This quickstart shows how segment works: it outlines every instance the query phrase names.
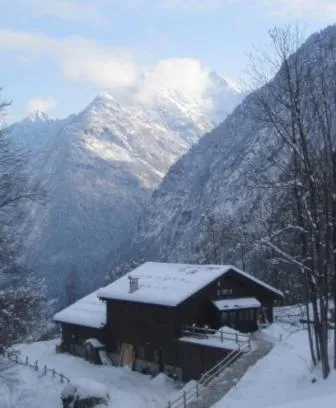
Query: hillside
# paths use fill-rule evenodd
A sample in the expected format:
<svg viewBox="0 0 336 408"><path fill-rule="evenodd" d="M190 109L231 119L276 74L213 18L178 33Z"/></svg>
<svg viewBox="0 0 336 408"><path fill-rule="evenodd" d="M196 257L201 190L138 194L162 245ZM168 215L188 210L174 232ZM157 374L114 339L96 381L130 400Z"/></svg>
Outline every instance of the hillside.
<svg viewBox="0 0 336 408"><path fill-rule="evenodd" d="M223 123L204 137L171 168L159 187L155 192L141 219L130 253L130 257L140 257L145 259L178 262L204 262L203 241L211 217L221 223L227 221L239 226L244 222L246 229L257 231L258 227L257 217L263 210L263 205L273 194L271 188L259 188L255 181L261 178L273 180L275 186L289 162L283 163L284 145L270 124L259 119L260 113L255 111L260 98L266 98L276 112L282 109L277 100L264 87L250 94ZM325 51L325 61L326 71L332 75L336 64L328 50L329 45L336 42L336 26L334 25L309 38L289 61L297 57L305 61L304 70L314 73L317 67L316 56ZM241 266L242 259L231 247L236 242L241 243L243 239L223 243L220 263L230 262ZM281 89L283 78L281 69L271 82L272 86ZM248 270L259 274L259 267L249 263ZM305 104L304 108L309 116L309 104ZM232 233L240 233L238 226ZM229 231L223 238L228 239ZM214 262L213 258L205 262Z"/></svg>
<svg viewBox="0 0 336 408"><path fill-rule="evenodd" d="M216 123L216 119L222 110L221 100L230 98L230 89L222 78L222 89L216 77L216 88L208 99L198 101L188 97L182 93L167 89L157 92L151 100L141 101L130 98L119 99L108 93L99 94L83 111L64 120L54 120L40 112L12 126L9 130L11 138L19 145L31 152L28 170L30 180L42 182L47 192L47 198L45 204L26 207L27 218L18 225L17 237L21 240L23 260L46 279L50 293L65 302L66 286L72 285L73 296L77 297L101 285L110 265L118 261L119 249L123 244L127 246L142 211L148 201L153 189L157 187L170 165ZM232 104L238 96L232 91Z"/></svg>

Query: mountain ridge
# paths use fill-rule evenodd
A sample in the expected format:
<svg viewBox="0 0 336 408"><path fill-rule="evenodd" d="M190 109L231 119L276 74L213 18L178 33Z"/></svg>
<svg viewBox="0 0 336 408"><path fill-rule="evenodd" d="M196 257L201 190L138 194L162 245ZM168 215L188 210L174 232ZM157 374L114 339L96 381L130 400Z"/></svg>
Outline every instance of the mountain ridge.
<svg viewBox="0 0 336 408"><path fill-rule="evenodd" d="M136 100L126 101L107 92L101 93L82 111L65 119L52 119L45 115L38 113L9 128L9 134L16 143L32 152L28 166L28 173L31 181L42 181L47 191L47 202L43 205L32 205L27 207L27 216L17 229L21 244L22 258L27 265L45 277L50 294L59 298L61 305L66 302L66 287L76 275L77 297L102 285L110 260L118 257L119 249L129 242L136 226L140 215L147 203L153 190L160 182L170 165L205 133L213 127L214 122L205 105L173 90L164 90L157 93L158 99L152 99L151 103L140 103Z"/></svg>
<svg viewBox="0 0 336 408"><path fill-rule="evenodd" d="M220 125L206 135L172 166L158 188L154 191L151 199L140 219L138 228L132 242L129 258L137 258L155 261L180 262L203 262L201 250L208 225L209 216L217 220L234 220L238 226L242 217L247 219L247 227L251 228L256 211L260 209L270 193L264 189L252 187L255 183L256 171L270 175L272 179L281 176L271 163L282 155L282 146L271 127L256 119L255 106L259 95L267 90L260 88L247 96ZM336 24L318 33L312 35L296 52L302 59L308 56L306 69L314 67L314 56L319 54L321 48L336 40ZM231 248L225 248L224 262L231 262L241 265L238 258L230 258ZM272 81L281 81L281 69Z"/></svg>

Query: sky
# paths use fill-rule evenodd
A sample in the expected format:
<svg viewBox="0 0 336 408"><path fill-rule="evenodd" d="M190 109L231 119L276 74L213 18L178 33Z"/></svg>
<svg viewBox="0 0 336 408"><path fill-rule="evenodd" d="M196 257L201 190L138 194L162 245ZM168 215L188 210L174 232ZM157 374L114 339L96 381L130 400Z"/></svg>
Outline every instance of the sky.
<svg viewBox="0 0 336 408"><path fill-rule="evenodd" d="M215 71L234 84L244 78L249 62L249 54L267 41L268 30L275 26L298 25L306 36L336 21L336 0L19 0L0 0L0 84L2 88L1 99L13 102L8 110L8 122L17 121L37 110L47 112L53 117L65 117L82 109L102 90L117 94L135 86L146 77L146 85L150 90L160 86L181 86L188 82L188 91L194 92L203 80L206 72Z"/></svg>

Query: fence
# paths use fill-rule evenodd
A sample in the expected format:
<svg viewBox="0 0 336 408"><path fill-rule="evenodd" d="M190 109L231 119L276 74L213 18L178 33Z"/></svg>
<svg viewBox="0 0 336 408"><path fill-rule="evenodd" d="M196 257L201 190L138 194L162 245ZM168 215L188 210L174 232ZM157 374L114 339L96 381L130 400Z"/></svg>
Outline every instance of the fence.
<svg viewBox="0 0 336 408"><path fill-rule="evenodd" d="M242 333L235 331L231 331L223 329L217 330L212 329L208 328L204 328L193 326L183 326L183 335L188 336L200 338L208 338L210 335L212 339L217 339L221 342L228 341L232 341L236 343L240 347L246 344L250 346L251 336L248 334Z"/></svg>
<svg viewBox="0 0 336 408"><path fill-rule="evenodd" d="M55 371L55 369L53 369L48 368L45 364L42 368L39 365L38 359L33 362L35 363L31 363L28 356L26 356L24 360L20 359L17 353L15 352L10 352L2 351L1 354L9 360L12 361L17 364L33 368L36 372L39 372L43 375L41 376L45 376L49 373L54 378L59 378L60 382L64 384L65 381L69 383L70 379L64 375Z"/></svg>
<svg viewBox="0 0 336 408"><path fill-rule="evenodd" d="M277 322L293 325L291 326L300 326L302 325L300 320L302 320L303 314L296 313L288 314L283 313L283 314L275 316L274 321Z"/></svg>
<svg viewBox="0 0 336 408"><path fill-rule="evenodd" d="M248 351L250 348L250 340L241 347L237 350L232 351L222 360L202 375L200 379L194 386L190 387L187 391L183 391L183 393L175 399L168 402L167 408L187 408L188 403L198 398L202 392L204 388L215 382L224 371L227 368L244 352ZM246 335L249 339L250 339L250 335Z"/></svg>

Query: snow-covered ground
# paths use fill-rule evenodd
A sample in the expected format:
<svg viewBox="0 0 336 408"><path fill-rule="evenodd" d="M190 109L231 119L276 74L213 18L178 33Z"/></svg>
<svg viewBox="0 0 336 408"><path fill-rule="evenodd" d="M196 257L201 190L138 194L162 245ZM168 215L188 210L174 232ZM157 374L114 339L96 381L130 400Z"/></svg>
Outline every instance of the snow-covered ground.
<svg viewBox="0 0 336 408"><path fill-rule="evenodd" d="M262 408L315 408L319 404L326 408L334 407L336 403L336 373L333 369L327 380L323 380L319 369L314 369L311 365L306 331L291 325L279 324L274 324L263 331L263 337L276 343L274 347L270 353L251 367L237 385L228 392L213 408ZM329 344L332 350L332 339Z"/></svg>
<svg viewBox="0 0 336 408"><path fill-rule="evenodd" d="M292 324L276 323L263 331L261 337L275 344L271 352L251 367L243 377L213 408L294 408L314 408L318 405L328 408L334 407L336 403L336 371L332 369L328 380L322 380L319 367L314 369L311 365L306 331ZM17 346L23 357L28 356L30 361L38 360L41 367L45 364L73 380L92 380L107 387L111 398L111 407L116 408L132 407L137 408L166 408L168 400L175 399L181 392L177 384L163 375L154 378L134 372L127 368L93 365L83 359L66 354L55 354L55 341L49 341ZM43 376L31 368L14 364L3 372L0 363L0 408L60 408L60 395L64 385L50 375ZM330 349L332 349L332 339L330 339Z"/></svg>
<svg viewBox="0 0 336 408"><path fill-rule="evenodd" d="M166 407L169 399L174 398L179 391L178 385L164 375L160 375L155 378L134 372L127 368L120 368L108 366L99 366L91 364L83 359L66 354L55 354L55 347L56 341L48 341L21 345L17 348L21 351L23 357L28 356L31 361L38 360L41 367L45 365L67 376L72 380L85 379L90 379L105 385L109 391L111 399L111 407L116 408L132 407L137 408L154 408ZM65 385L60 383L60 380L49 375L43 376L29 367L15 365L0 374L0 408L60 408L60 394Z"/></svg>

